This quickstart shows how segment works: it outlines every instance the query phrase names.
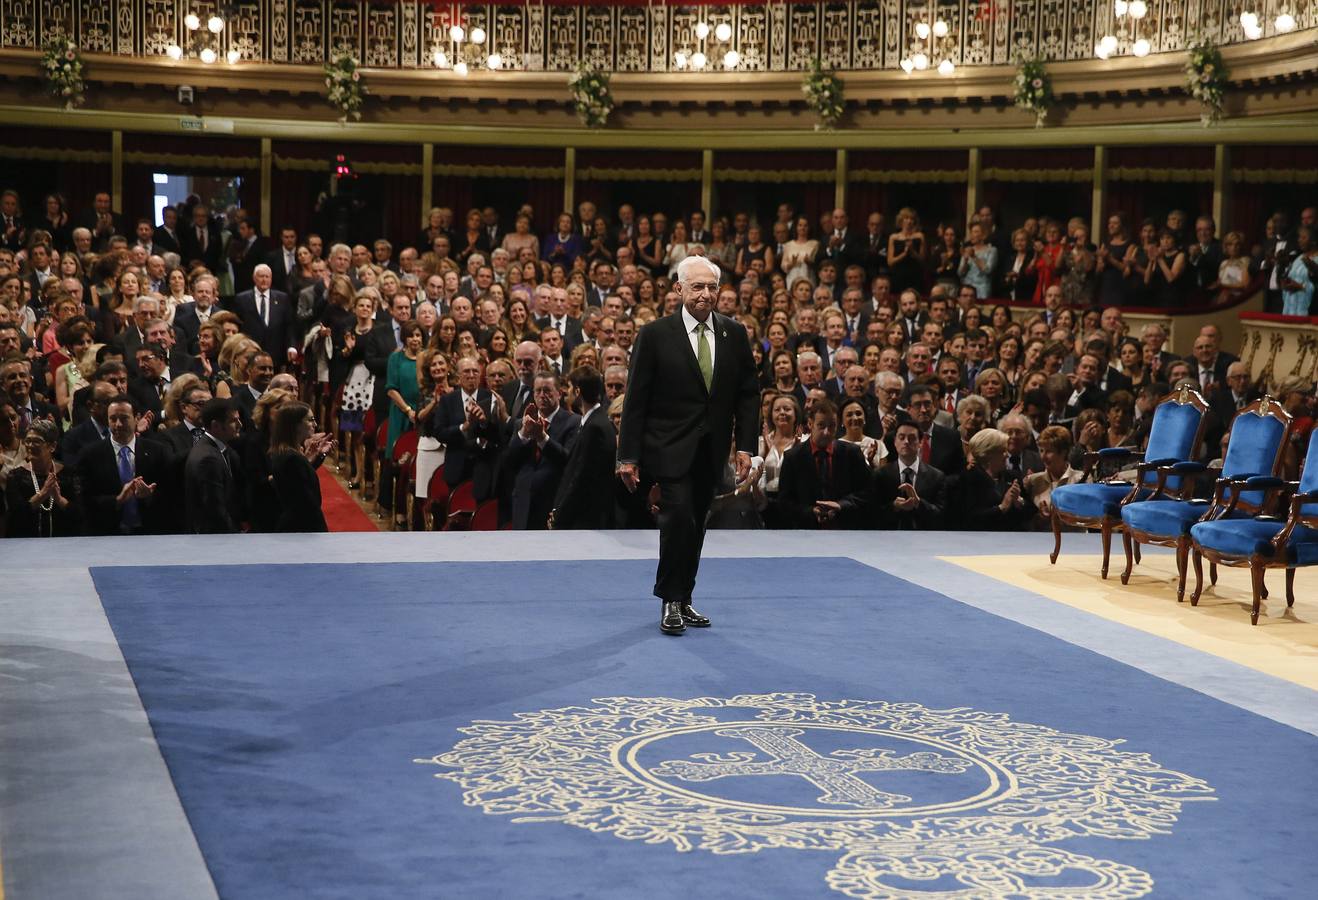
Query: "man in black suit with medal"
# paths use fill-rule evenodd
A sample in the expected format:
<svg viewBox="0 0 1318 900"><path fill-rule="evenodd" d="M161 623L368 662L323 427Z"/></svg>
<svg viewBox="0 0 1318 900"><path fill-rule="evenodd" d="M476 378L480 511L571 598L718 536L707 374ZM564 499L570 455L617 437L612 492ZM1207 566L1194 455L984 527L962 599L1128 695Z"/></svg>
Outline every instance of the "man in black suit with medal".
<svg viewBox="0 0 1318 900"><path fill-rule="evenodd" d="M643 475L659 484L660 549L654 592L662 601L661 632L679 635L688 627L708 627L710 621L690 605L704 539L706 516L735 437L737 480L744 480L749 473L759 431L759 397L757 371L743 326L713 311L721 278L718 266L701 257L689 257L679 265L675 288L682 300L681 309L640 329L633 350L619 437L618 474L627 490L635 491Z"/></svg>

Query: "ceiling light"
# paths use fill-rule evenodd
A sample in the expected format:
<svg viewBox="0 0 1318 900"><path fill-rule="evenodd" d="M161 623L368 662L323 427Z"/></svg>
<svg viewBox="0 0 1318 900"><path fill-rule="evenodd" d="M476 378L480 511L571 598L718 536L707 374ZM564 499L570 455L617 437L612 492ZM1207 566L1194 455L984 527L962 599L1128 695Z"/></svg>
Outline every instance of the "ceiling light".
<svg viewBox="0 0 1318 900"><path fill-rule="evenodd" d="M937 68L939 73L944 76L950 76L955 70L955 64L949 59L944 59Z"/></svg>
<svg viewBox="0 0 1318 900"><path fill-rule="evenodd" d="M1263 28L1257 24L1252 26L1247 26L1244 28L1244 32L1247 38L1251 40L1256 40L1262 37L1263 33Z"/></svg>
<svg viewBox="0 0 1318 900"><path fill-rule="evenodd" d="M186 29L194 31L200 27L200 18L194 13L188 13L185 17L184 22Z"/></svg>
<svg viewBox="0 0 1318 900"><path fill-rule="evenodd" d="M732 29L729 23L723 22L718 25L715 29L715 35L718 41L725 42L729 40L732 34Z"/></svg>
<svg viewBox="0 0 1318 900"><path fill-rule="evenodd" d="M928 68L929 62L928 57L923 52L917 52L912 58L912 62L916 70L924 70Z"/></svg>
<svg viewBox="0 0 1318 900"><path fill-rule="evenodd" d="M915 33L919 39L924 40L928 38L931 30L929 24L925 22L918 22L915 27Z"/></svg>
<svg viewBox="0 0 1318 900"><path fill-rule="evenodd" d="M436 50L433 55L433 62L436 67L443 67L447 66L448 60L445 52L441 50Z"/></svg>
<svg viewBox="0 0 1318 900"><path fill-rule="evenodd" d="M211 33L218 34L223 31L225 24L223 19L218 16L211 16L207 22L207 28Z"/></svg>
<svg viewBox="0 0 1318 900"><path fill-rule="evenodd" d="M1247 31L1258 26L1258 17L1256 13L1249 11L1241 12L1239 19L1243 28Z"/></svg>
<svg viewBox="0 0 1318 900"><path fill-rule="evenodd" d="M726 69L735 69L738 65L740 61L740 54L735 50L730 50L723 56L723 64Z"/></svg>
<svg viewBox="0 0 1318 900"><path fill-rule="evenodd" d="M202 62L208 64L214 63L217 59L217 53L212 49L208 47L202 50L199 55Z"/></svg>
<svg viewBox="0 0 1318 900"><path fill-rule="evenodd" d="M456 42L462 42L465 38L465 32L462 26L454 24L449 30L449 33L452 40Z"/></svg>
<svg viewBox="0 0 1318 900"><path fill-rule="evenodd" d="M1115 0L1114 5L1114 13L1116 17L1121 17L1127 14L1128 10L1128 4L1127 0Z"/></svg>
<svg viewBox="0 0 1318 900"><path fill-rule="evenodd" d="M234 49L230 49L226 55L227 62L231 65L237 64L241 58L241 52L235 48Z"/></svg>
<svg viewBox="0 0 1318 900"><path fill-rule="evenodd" d="M466 62L460 60L454 65L453 70L455 74L464 77L468 75L468 66Z"/></svg>
<svg viewBox="0 0 1318 900"><path fill-rule="evenodd" d="M679 69L686 69L688 62L688 55L683 51L677 51L674 58L675 66Z"/></svg>
<svg viewBox="0 0 1318 900"><path fill-rule="evenodd" d="M1141 38L1135 41L1132 47L1132 53L1137 57L1146 57L1151 51L1151 43L1146 39Z"/></svg>
<svg viewBox="0 0 1318 900"><path fill-rule="evenodd" d="M1276 31L1280 33L1288 33L1294 30L1297 24L1294 16L1289 13L1283 13L1277 16L1274 23Z"/></svg>
<svg viewBox="0 0 1318 900"><path fill-rule="evenodd" d="M1145 0L1130 0L1128 7L1129 14L1135 19L1142 19L1147 13L1147 5Z"/></svg>
<svg viewBox="0 0 1318 900"><path fill-rule="evenodd" d="M487 67L492 70L498 70L502 64L502 56L496 52L489 55L487 59Z"/></svg>
<svg viewBox="0 0 1318 900"><path fill-rule="evenodd" d="M948 24L942 20L937 20L933 25L932 31L935 37L941 38L947 35L949 28Z"/></svg>
<svg viewBox="0 0 1318 900"><path fill-rule="evenodd" d="M166 54L172 59L176 61L180 60L183 55L183 51L181 47L176 44L171 44L166 49Z"/></svg>
<svg viewBox="0 0 1318 900"><path fill-rule="evenodd" d="M486 33L484 29L478 26L472 29L470 33L470 39L472 43L479 45L483 44L486 39Z"/></svg>
<svg viewBox="0 0 1318 900"><path fill-rule="evenodd" d="M709 25L706 22L702 21L695 26L695 33L698 39L702 40L706 39L710 31Z"/></svg>
<svg viewBox="0 0 1318 900"><path fill-rule="evenodd" d="M1103 36L1098 43L1102 51L1101 56L1106 58L1116 52L1118 48L1118 39L1113 35L1109 34Z"/></svg>
<svg viewBox="0 0 1318 900"><path fill-rule="evenodd" d="M903 71L910 74L914 67L913 61L909 58L903 58L899 64Z"/></svg>
<svg viewBox="0 0 1318 900"><path fill-rule="evenodd" d="M703 52L697 51L690 58L690 63L693 68L698 70L703 69L707 61L705 54Z"/></svg>

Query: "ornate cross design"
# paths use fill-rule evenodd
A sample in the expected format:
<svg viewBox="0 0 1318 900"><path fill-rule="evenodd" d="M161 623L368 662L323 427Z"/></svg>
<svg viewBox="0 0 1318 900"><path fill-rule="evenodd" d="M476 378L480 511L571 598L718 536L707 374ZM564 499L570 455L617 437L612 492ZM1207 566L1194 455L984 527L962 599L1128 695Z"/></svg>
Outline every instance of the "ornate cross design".
<svg viewBox="0 0 1318 900"><path fill-rule="evenodd" d="M910 801L911 797L877 790L856 775L862 772L905 770L952 774L964 773L970 766L969 762L930 752L918 752L902 757L895 757L892 750L880 749L837 750L826 756L819 754L796 739L805 732L801 728L764 726L717 730L716 735L746 740L771 759L756 761L754 753L734 752L726 756L708 753L695 754L694 759L703 761L673 760L665 761L651 771L656 775L700 782L735 776L760 775L793 775L803 778L823 791L817 801L822 804L885 809Z"/></svg>

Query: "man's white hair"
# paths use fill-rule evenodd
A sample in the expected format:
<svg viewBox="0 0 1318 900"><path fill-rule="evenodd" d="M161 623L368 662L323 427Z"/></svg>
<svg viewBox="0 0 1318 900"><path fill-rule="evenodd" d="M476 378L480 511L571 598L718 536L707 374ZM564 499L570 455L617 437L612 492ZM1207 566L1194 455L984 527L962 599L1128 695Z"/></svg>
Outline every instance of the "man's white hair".
<svg viewBox="0 0 1318 900"><path fill-rule="evenodd" d="M272 268L268 265L263 263L257 265L253 270L253 275L262 273L267 274L272 274Z"/></svg>
<svg viewBox="0 0 1318 900"><path fill-rule="evenodd" d="M677 269L677 278L679 282L690 283L692 269L697 266L705 266L713 272L716 281L721 280L721 271L718 265L705 257L697 256L688 256L679 263Z"/></svg>

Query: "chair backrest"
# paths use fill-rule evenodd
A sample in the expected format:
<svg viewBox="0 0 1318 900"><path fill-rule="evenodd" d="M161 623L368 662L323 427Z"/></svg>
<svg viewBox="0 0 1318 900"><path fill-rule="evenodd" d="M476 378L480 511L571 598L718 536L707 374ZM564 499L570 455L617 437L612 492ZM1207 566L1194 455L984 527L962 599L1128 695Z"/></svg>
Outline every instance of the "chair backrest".
<svg viewBox="0 0 1318 900"><path fill-rule="evenodd" d="M472 518L471 531L493 531L498 529L498 500L486 500L479 505Z"/></svg>
<svg viewBox="0 0 1318 900"><path fill-rule="evenodd" d="M399 463L406 454L410 457L411 462L414 462L418 447L419 434L414 430L409 430L398 437L395 443L392 459L395 463Z"/></svg>
<svg viewBox="0 0 1318 900"><path fill-rule="evenodd" d="M1318 492L1318 437L1312 432L1309 437L1309 445L1304 462L1304 466L1299 483L1299 493L1311 493ZM1300 514L1305 517L1318 517L1318 502L1303 504L1300 508Z"/></svg>
<svg viewBox="0 0 1318 900"><path fill-rule="evenodd" d="M1205 429L1207 404L1199 392L1187 386L1183 386L1160 400L1153 413L1154 417L1144 458L1148 460L1172 459L1186 461L1194 459ZM1180 489L1180 477L1173 476L1168 481L1168 487L1173 490ZM1145 474L1145 483L1151 485L1157 481L1157 471Z"/></svg>
<svg viewBox="0 0 1318 900"><path fill-rule="evenodd" d="M442 464L432 475L428 484L427 497L432 503L437 504L446 503L449 497L450 489L444 477L444 468Z"/></svg>
<svg viewBox="0 0 1318 900"><path fill-rule="evenodd" d="M450 515L460 512L474 513L478 505L475 499L473 483L468 479L455 487L449 498L449 507Z"/></svg>
<svg viewBox="0 0 1318 900"><path fill-rule="evenodd" d="M1232 421L1228 446L1223 462L1222 477L1229 478L1251 475L1274 475L1281 462L1292 420L1277 401L1267 396L1243 408ZM1264 490L1241 491L1237 508L1245 512L1259 512L1266 495ZM1234 492L1229 490L1223 497L1228 501Z"/></svg>

